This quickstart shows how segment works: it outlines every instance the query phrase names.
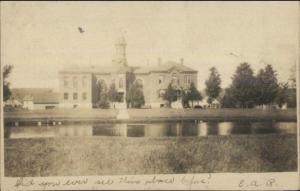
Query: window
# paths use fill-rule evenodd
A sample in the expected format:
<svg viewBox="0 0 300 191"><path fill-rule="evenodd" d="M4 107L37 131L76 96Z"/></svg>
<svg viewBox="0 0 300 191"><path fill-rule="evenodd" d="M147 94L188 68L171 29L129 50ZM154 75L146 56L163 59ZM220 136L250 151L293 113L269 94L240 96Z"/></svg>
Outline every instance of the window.
<svg viewBox="0 0 300 191"><path fill-rule="evenodd" d="M136 82L140 87L143 87L143 81L141 79L137 79Z"/></svg>
<svg viewBox="0 0 300 191"><path fill-rule="evenodd" d="M78 87L78 82L77 77L73 77L73 87L76 88Z"/></svg>
<svg viewBox="0 0 300 191"><path fill-rule="evenodd" d="M190 84L191 82L191 76L188 76L188 80L187 83Z"/></svg>
<svg viewBox="0 0 300 191"><path fill-rule="evenodd" d="M64 100L68 100L68 93L64 93Z"/></svg>
<svg viewBox="0 0 300 191"><path fill-rule="evenodd" d="M159 98L163 98L164 94L165 94L165 90L159 90L158 92L158 96Z"/></svg>
<svg viewBox="0 0 300 191"><path fill-rule="evenodd" d="M64 87L68 87L68 77L64 77Z"/></svg>
<svg viewBox="0 0 300 191"><path fill-rule="evenodd" d="M83 92L82 95L82 99L85 100L87 99L87 95L86 92Z"/></svg>
<svg viewBox="0 0 300 191"><path fill-rule="evenodd" d="M187 78L189 77L186 75L184 77L184 83L187 84L188 82Z"/></svg>
<svg viewBox="0 0 300 191"><path fill-rule="evenodd" d="M123 78L120 78L119 81L119 88L123 88Z"/></svg>
<svg viewBox="0 0 300 191"><path fill-rule="evenodd" d="M77 100L78 98L78 93L73 93L73 100Z"/></svg>
<svg viewBox="0 0 300 191"><path fill-rule="evenodd" d="M160 76L158 82L159 84L163 83L163 76Z"/></svg>
<svg viewBox="0 0 300 191"><path fill-rule="evenodd" d="M177 84L179 83L179 79L175 76L173 76L172 79L172 84L176 85L174 84L178 83Z"/></svg>
<svg viewBox="0 0 300 191"><path fill-rule="evenodd" d="M87 77L84 76L82 79L82 86L84 89L87 85Z"/></svg>
<svg viewBox="0 0 300 191"><path fill-rule="evenodd" d="M186 84L190 84L191 82L191 76L189 75L185 75L184 78L184 83Z"/></svg>

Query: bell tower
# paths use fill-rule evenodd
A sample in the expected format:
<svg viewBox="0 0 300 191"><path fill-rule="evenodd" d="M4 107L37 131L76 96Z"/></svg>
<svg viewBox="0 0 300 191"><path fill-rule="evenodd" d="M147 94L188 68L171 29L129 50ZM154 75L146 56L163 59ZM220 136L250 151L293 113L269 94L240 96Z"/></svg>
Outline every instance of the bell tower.
<svg viewBox="0 0 300 191"><path fill-rule="evenodd" d="M120 37L116 40L115 45L115 53L114 57L113 62L114 65L123 66L127 66L126 51L126 45L127 45L124 37L122 37L124 36Z"/></svg>

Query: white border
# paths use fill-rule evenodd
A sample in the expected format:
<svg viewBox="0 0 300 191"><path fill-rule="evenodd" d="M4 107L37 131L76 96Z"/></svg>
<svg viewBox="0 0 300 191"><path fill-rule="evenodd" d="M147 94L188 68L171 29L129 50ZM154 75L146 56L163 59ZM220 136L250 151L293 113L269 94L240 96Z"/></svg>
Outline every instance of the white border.
<svg viewBox="0 0 300 191"><path fill-rule="evenodd" d="M300 149L300 141L299 122L297 125L298 131L298 137L297 141L298 145L298 172L262 173L214 173L210 174L206 173L198 174L179 174L157 175L134 175L112 176L102 176L60 177L32 177L18 178L4 177L4 129L2 100L0 102L1 110L1 144L1 189L4 190L87 190L85 189L94 190L121 190L142 190L146 189L155 190L157 189L162 190L239 190L296 190L300 189L300 155L299 157ZM298 54L297 75L297 122L298 122L300 110L300 103L299 99L300 95L300 91L298 85L300 82L299 76L300 65L299 67L300 59ZM84 180L88 178L88 183L76 184L75 186L69 185L62 185L68 181ZM154 177L157 179L174 179L173 183L155 183L151 183ZM126 176L128 180L139 180L141 184L120 183L120 179L125 178ZM98 180L112 180L115 182L111 184L94 184ZM20 180L22 180L24 184L28 184L32 180L35 185L27 186L21 186L15 187L16 183L21 183ZM2 86L2 65L1 67L1 93L0 97L3 101ZM59 186L53 186L50 182L57 182L61 182ZM42 186L38 184L44 182L48 182L48 186ZM188 180L192 180L194 175L194 184L190 184ZM146 185L144 184L147 180L151 182ZM1 8L1 1L0 4L0 14L2 14ZM300 43L299 41L298 51L300 50ZM271 180L272 184L268 184ZM2 43L0 49L1 50Z"/></svg>

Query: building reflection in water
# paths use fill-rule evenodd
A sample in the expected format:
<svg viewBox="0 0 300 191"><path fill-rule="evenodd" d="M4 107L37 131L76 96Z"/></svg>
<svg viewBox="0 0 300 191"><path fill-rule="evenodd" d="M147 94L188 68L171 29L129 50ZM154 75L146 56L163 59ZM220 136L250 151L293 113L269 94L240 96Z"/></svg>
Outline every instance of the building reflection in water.
<svg viewBox="0 0 300 191"><path fill-rule="evenodd" d="M202 123L198 123L197 128L198 126L198 136L207 136L208 134L208 127L207 123L206 123L200 122Z"/></svg>
<svg viewBox="0 0 300 191"><path fill-rule="evenodd" d="M231 122L221 122L220 124L219 122L218 129L218 134L221 135L230 135L232 133L233 127L233 123Z"/></svg>
<svg viewBox="0 0 300 191"><path fill-rule="evenodd" d="M297 123L293 122L277 122L275 125L275 126L281 133L296 134L297 134Z"/></svg>
<svg viewBox="0 0 300 191"><path fill-rule="evenodd" d="M243 134L256 134L279 133L288 133L297 134L297 122L274 122L270 121L268 122L202 122L198 123L190 122L167 123L135 124L137 123L130 124L122 123L108 124L86 125L51 126L37 126L15 127L5 127L4 134L5 138L10 138L14 139L19 138L35 138L58 137L79 137L102 136L140 137L162 137L171 136L175 137L194 136L220 135Z"/></svg>
<svg viewBox="0 0 300 191"><path fill-rule="evenodd" d="M31 138L40 137L42 138L55 137L55 130L48 127L43 127L43 128L35 126L33 127L9 127L9 138L13 139L24 138Z"/></svg>
<svg viewBox="0 0 300 191"><path fill-rule="evenodd" d="M94 125L92 130L93 134L93 136L127 136L127 124L118 123L116 124L104 124Z"/></svg>
<svg viewBox="0 0 300 191"><path fill-rule="evenodd" d="M56 127L58 130L57 136L64 137L82 137L91 136L93 135L92 130L92 126L90 125L85 125L81 126L66 126Z"/></svg>
<svg viewBox="0 0 300 191"><path fill-rule="evenodd" d="M145 136L148 137L159 137L171 135L173 133L172 130L171 126L173 125L169 124L158 123L154 125L150 124L146 124L144 127L145 129L144 133L145 131Z"/></svg>
<svg viewBox="0 0 300 191"><path fill-rule="evenodd" d="M229 135L232 133L233 125L231 122L202 122L198 124L198 136L216 135Z"/></svg>

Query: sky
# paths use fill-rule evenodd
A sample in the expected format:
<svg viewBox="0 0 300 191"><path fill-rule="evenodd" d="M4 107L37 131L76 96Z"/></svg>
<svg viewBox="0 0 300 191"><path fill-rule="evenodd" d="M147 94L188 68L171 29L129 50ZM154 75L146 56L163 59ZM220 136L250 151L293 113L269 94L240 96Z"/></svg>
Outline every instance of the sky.
<svg viewBox="0 0 300 191"><path fill-rule="evenodd" d="M58 71L65 67L73 65L97 65L110 66L114 53L114 42L120 35L124 36L127 42L127 59L129 65L136 66L157 65L158 56L164 61L178 61L184 57L184 64L198 71L198 89L205 89L205 81L209 75L209 68L216 67L222 78L222 87L228 87L237 66L242 62L248 62L255 72L270 63L277 72L279 81L287 81L289 77L294 64L298 64L299 58L299 2L294 2L1 2L1 65L9 64L14 66L9 79L12 88L21 87L44 87L58 89ZM85 32L80 34L78 27L82 27Z"/></svg>

